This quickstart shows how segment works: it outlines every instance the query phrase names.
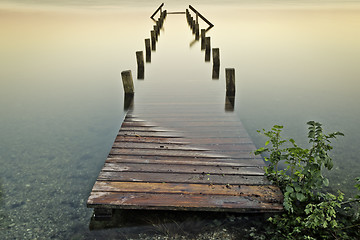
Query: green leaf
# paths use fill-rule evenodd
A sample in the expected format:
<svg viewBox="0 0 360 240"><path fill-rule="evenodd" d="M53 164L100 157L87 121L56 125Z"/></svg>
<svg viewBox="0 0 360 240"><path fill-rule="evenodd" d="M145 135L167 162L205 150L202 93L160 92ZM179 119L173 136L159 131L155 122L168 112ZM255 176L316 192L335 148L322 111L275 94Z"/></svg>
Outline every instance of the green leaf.
<svg viewBox="0 0 360 240"><path fill-rule="evenodd" d="M294 192L294 189L292 187L288 186L286 186L286 191L290 193Z"/></svg>
<svg viewBox="0 0 360 240"><path fill-rule="evenodd" d="M329 186L329 180L326 178L324 178L323 181L324 186L327 187Z"/></svg>
<svg viewBox="0 0 360 240"><path fill-rule="evenodd" d="M269 140L265 142L265 146L266 146L271 142Z"/></svg>
<svg viewBox="0 0 360 240"><path fill-rule="evenodd" d="M301 201L301 202L305 200L306 198L304 194L300 193L296 193L296 196L297 200Z"/></svg>
<svg viewBox="0 0 360 240"><path fill-rule="evenodd" d="M307 125L314 125L315 123L315 121L311 121L307 122Z"/></svg>

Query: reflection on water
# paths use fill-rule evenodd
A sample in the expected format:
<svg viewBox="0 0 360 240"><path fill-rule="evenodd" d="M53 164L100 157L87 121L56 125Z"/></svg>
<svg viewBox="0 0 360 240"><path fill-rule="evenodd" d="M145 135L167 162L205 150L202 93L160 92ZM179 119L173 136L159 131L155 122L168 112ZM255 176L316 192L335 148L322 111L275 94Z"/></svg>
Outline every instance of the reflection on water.
<svg viewBox="0 0 360 240"><path fill-rule="evenodd" d="M92 232L88 228L92 210L86 208L86 199L110 149L124 115L124 98L120 76L121 71L129 69L136 73L136 51L144 49L144 39L149 38L154 22L148 18L157 6L151 4L136 8L123 7L98 9L46 10L0 10L0 106L1 112L0 165L1 186L0 205L0 234L2 239L72 239L116 238L127 231L134 235L146 228L129 220L129 216L137 216L140 222L144 212L117 215L126 220L120 231L116 225L125 221L111 222L115 228L107 230L91 221ZM271 6L263 7L236 5L230 6L208 6L199 3L196 7L216 25L205 34L211 37L211 47L220 47L221 63L218 80L213 81L214 71L212 64L203 62L205 52L201 50L201 39L188 46L195 39L187 26L184 15L169 15L151 57L151 63L145 63L144 80L135 80L135 107L145 103L159 104L159 111L177 111L164 103L179 102L190 111L197 111L196 106L206 103L218 103L202 111L224 112L229 109L240 118L259 147L264 140L256 134L256 130L283 123L288 129L285 134L305 142L306 120L320 120L329 131L341 130L346 136L335 143L334 159L336 164L330 176L333 188L339 188L351 195L354 176L358 176L360 111L359 104L360 54L360 8ZM175 222L154 223L159 230L165 223L166 229L178 227L188 232L194 224L203 224L206 232L232 228L225 223L238 227L249 216L237 215L233 217L214 214L210 221L203 215L187 221L186 214L168 218L179 220ZM230 99L225 96L225 68L236 68L236 99ZM176 3L175 11L186 8ZM200 22L200 29L208 26Z"/></svg>

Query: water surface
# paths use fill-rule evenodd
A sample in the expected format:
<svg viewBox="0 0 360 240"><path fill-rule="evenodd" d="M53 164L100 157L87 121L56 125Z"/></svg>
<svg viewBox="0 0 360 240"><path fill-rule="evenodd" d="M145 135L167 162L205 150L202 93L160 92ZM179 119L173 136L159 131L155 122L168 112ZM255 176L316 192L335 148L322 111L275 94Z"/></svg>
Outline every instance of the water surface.
<svg viewBox="0 0 360 240"><path fill-rule="evenodd" d="M135 51L142 50L153 24L149 17L158 5L146 2L109 1L105 4L94 1L79 1L74 4L63 1L61 5L46 1L23 5L21 1L1 1L0 7L0 133L0 235L2 239L95 239L103 235L114 239L125 232L146 232L144 225L120 229L89 231L95 228L91 220L92 210L86 208L86 200L113 142L125 113L123 109L123 95L120 71L131 69L136 76ZM360 123L359 93L360 30L360 8L354 3L340 4L335 1L315 5L310 1L302 5L293 2L267 1L259 5L229 1L220 6L213 2L209 4L200 1L192 3L216 26L207 33L212 39L212 47L220 47L221 69L219 80L212 80L212 63L206 63L198 41L189 46L193 40L184 15L168 15L151 63L146 65L145 80L135 80L136 102L163 102L180 99L191 109L191 102L218 102L217 108L225 108L224 67L235 67L237 90L234 112L244 124L257 146L261 146L265 140L257 135L256 130L278 124L285 124L286 134L306 144L306 120L320 120L328 131L342 130L346 136L334 142L334 169L329 175L333 190L340 189L349 195L353 193L354 178L358 176ZM187 5L172 1L165 5L171 10L184 10ZM209 220L212 225L216 219L221 229L228 216L220 216ZM188 230L194 225L190 219L182 228ZM198 228L203 228L208 222L200 218ZM207 25L201 21L201 28Z"/></svg>

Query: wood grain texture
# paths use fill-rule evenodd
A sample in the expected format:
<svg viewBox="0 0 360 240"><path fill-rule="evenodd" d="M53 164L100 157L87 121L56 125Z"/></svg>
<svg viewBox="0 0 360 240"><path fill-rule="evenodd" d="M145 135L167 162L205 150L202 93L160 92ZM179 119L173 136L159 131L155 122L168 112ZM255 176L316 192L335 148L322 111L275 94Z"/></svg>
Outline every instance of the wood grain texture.
<svg viewBox="0 0 360 240"><path fill-rule="evenodd" d="M211 113L200 114L196 112L168 114L157 114L142 108L144 113L129 111L121 127L103 167L88 199L87 206L93 208L151 209L166 210L226 211L243 212L277 212L282 210L283 197L281 191L267 180L263 170L264 163L260 156L256 156L252 153L256 148L240 121L236 120L233 115L217 116L209 118Z"/></svg>

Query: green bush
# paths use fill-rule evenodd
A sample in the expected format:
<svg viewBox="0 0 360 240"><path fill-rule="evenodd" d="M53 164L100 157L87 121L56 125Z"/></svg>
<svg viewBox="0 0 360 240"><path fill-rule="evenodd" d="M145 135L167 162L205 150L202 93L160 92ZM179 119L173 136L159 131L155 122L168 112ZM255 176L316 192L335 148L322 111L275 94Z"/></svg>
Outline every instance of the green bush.
<svg viewBox="0 0 360 240"><path fill-rule="evenodd" d="M351 229L344 226L350 223L339 217L339 211L344 203L344 194L339 191L336 195L322 191L322 188L329 185L329 180L323 176L323 169L331 170L333 166L333 162L328 153L333 147L330 145L332 140L339 136L345 136L342 132L337 132L325 134L321 124L314 121L307 122L309 131L308 136L310 148L301 148L296 144L294 139L285 140L281 136L281 132L284 126L275 125L268 132L264 129L258 132L266 136L268 139L263 147L256 150L254 154L265 154L265 160L270 164L265 169L265 174L272 183L280 187L284 195L284 213L269 218L269 221L273 224L270 236L275 239L352 239L344 229ZM285 169L279 169L279 163L285 163ZM358 183L356 186L360 191L360 178L358 178ZM355 201L359 201L360 195L357 195ZM354 224L355 220L351 223L355 227L359 225ZM356 234L355 230L350 234Z"/></svg>

